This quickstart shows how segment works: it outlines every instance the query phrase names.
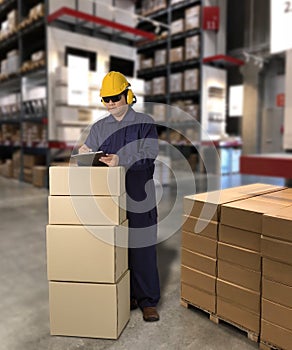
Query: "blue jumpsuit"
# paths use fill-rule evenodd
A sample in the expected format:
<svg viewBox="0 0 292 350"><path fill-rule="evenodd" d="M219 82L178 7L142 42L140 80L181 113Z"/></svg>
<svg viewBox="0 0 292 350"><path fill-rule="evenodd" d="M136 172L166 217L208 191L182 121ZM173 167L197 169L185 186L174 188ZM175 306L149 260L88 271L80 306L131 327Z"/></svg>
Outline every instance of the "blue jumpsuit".
<svg viewBox="0 0 292 350"><path fill-rule="evenodd" d="M119 158L119 165L126 168L127 215L129 226L129 247L128 251L129 259L131 297L136 299L140 308L148 306L156 306L160 298L160 290L156 251L157 231L157 212L155 194L155 188L153 180L154 166L154 161L158 153L158 144L156 127L152 118L146 114L135 112L130 106L122 121L118 121L111 115L94 123L86 140L85 144L94 151L101 150L106 153L111 154L118 154Z"/></svg>

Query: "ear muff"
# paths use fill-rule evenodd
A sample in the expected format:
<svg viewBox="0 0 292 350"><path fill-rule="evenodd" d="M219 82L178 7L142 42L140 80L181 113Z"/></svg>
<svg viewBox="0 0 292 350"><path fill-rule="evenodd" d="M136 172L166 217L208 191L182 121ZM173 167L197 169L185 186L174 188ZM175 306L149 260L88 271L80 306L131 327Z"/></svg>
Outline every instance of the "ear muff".
<svg viewBox="0 0 292 350"><path fill-rule="evenodd" d="M127 89L126 92L126 100L127 104L131 105L137 102L137 101L136 97L131 89Z"/></svg>

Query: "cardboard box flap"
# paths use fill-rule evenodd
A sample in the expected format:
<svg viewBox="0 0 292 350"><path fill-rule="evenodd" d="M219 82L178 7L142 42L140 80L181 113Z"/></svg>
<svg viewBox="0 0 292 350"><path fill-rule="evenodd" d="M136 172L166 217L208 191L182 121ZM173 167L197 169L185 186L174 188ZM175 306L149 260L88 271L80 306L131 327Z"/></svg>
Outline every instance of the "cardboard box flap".
<svg viewBox="0 0 292 350"><path fill-rule="evenodd" d="M263 226L262 231L263 235L281 239L292 242L292 204L291 206L285 207L278 210L270 213L263 216Z"/></svg>
<svg viewBox="0 0 292 350"><path fill-rule="evenodd" d="M104 195L118 196L125 192L125 169L122 167L107 167L65 166L51 166L49 170L50 195L81 195L85 196Z"/></svg>
<svg viewBox="0 0 292 350"><path fill-rule="evenodd" d="M285 328L289 330L290 331L292 331L292 308L286 307L263 298L262 301L262 318L265 320Z"/></svg>
<svg viewBox="0 0 292 350"><path fill-rule="evenodd" d="M263 258L263 265L262 272L264 277L277 282L287 285L292 286L292 265L287 264L272 260L271 259Z"/></svg>
<svg viewBox="0 0 292 350"><path fill-rule="evenodd" d="M220 207L222 204L229 203L234 201L259 195L265 193L282 190L285 187L265 184L256 183L256 184L241 186L220 190L207 192L198 194L190 195L184 197L184 213L188 215L196 217L210 220L219 221L220 217Z"/></svg>
<svg viewBox="0 0 292 350"><path fill-rule="evenodd" d="M276 346L280 348L287 349L291 348L292 340L292 332L284 328L269 322L263 319L262 318L261 325L261 340L265 341Z"/></svg>
<svg viewBox="0 0 292 350"><path fill-rule="evenodd" d="M219 241L236 246L237 246L255 251L259 252L260 250L261 239L261 235L258 233L253 232L221 224L219 226Z"/></svg>
<svg viewBox="0 0 292 350"><path fill-rule="evenodd" d="M182 230L193 233L208 237L209 238L217 240L218 223L214 221L210 221L202 219L199 219L195 217L184 215L183 216L183 221Z"/></svg>
<svg viewBox="0 0 292 350"><path fill-rule="evenodd" d="M262 297L268 300L282 305L287 307L292 308L292 286L288 286L284 284L269 280L265 278L263 278L262 283Z"/></svg>
<svg viewBox="0 0 292 350"><path fill-rule="evenodd" d="M288 264L292 265L292 242L287 242L280 240L263 236L262 235L261 246L261 252L262 256Z"/></svg>
<svg viewBox="0 0 292 350"><path fill-rule="evenodd" d="M260 254L254 251L247 249L220 242L218 244L218 259L230 262L231 263L236 264L251 270L256 271L261 271L261 258Z"/></svg>
<svg viewBox="0 0 292 350"><path fill-rule="evenodd" d="M261 233L262 231L262 215L287 206L287 202L280 199L270 200L258 196L256 197L238 201L223 205L221 209L221 223L225 225L239 228L244 229L250 231Z"/></svg>
<svg viewBox="0 0 292 350"><path fill-rule="evenodd" d="M222 280L218 278L217 281L217 295L239 305L240 305L256 313L260 313L260 293L251 290L235 284Z"/></svg>

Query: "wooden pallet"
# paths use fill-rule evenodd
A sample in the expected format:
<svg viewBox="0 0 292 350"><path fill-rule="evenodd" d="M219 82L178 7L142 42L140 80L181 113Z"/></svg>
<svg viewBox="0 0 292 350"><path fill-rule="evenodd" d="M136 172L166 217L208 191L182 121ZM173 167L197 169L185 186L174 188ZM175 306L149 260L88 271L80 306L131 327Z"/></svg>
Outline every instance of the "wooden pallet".
<svg viewBox="0 0 292 350"><path fill-rule="evenodd" d="M183 299L181 299L181 305L187 308L191 306L196 308L209 314L209 319L214 323L219 325L220 321L228 324L231 325L236 328L241 330L241 331L245 332L248 338L249 339L254 342L258 342L259 340L259 334L258 334L253 331L251 331L231 321L217 315L211 312L191 303Z"/></svg>
<svg viewBox="0 0 292 350"><path fill-rule="evenodd" d="M183 307L188 308L193 307L202 311L209 315L209 319L213 322L217 324L218 324L217 320L216 319L216 315L210 311L196 305L187 301L188 300L183 299L182 298L180 302Z"/></svg>
<svg viewBox="0 0 292 350"><path fill-rule="evenodd" d="M261 341L259 345L259 348L262 350L282 350L282 349L276 346L264 341Z"/></svg>

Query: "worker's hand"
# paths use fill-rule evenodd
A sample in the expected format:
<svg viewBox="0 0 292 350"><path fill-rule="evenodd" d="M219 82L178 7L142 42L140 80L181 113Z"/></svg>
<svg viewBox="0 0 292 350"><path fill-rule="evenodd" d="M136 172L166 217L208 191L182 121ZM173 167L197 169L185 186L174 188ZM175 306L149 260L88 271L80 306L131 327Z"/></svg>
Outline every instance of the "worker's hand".
<svg viewBox="0 0 292 350"><path fill-rule="evenodd" d="M78 153L80 154L87 153L92 151L92 149L91 149L84 144L79 148Z"/></svg>
<svg viewBox="0 0 292 350"><path fill-rule="evenodd" d="M100 158L99 160L104 163L108 165L110 167L118 166L119 162L119 156L115 154L107 154L109 155Z"/></svg>

